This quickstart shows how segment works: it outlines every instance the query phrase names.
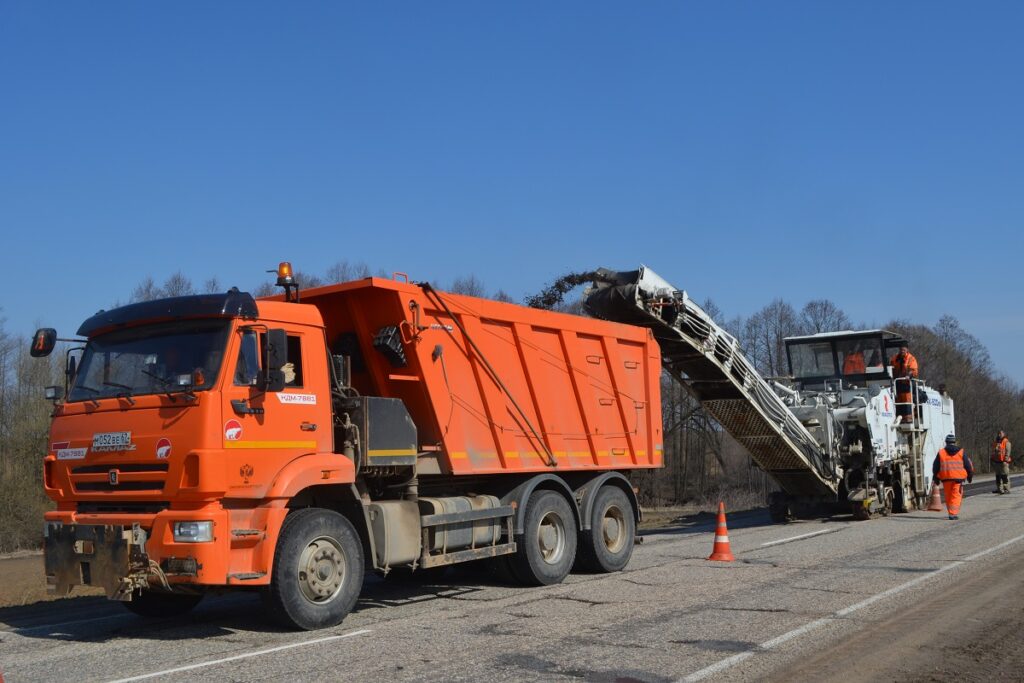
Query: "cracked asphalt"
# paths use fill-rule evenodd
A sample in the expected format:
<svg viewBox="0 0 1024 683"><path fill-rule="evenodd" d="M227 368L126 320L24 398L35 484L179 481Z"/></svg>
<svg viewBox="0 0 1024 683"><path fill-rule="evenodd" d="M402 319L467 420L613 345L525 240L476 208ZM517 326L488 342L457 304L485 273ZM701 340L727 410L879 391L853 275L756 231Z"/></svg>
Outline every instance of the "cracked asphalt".
<svg viewBox="0 0 1024 683"><path fill-rule="evenodd" d="M283 631L264 620L256 594L209 596L190 616L146 621L101 598L84 597L0 610L0 669L6 682L147 680L272 681L354 680L369 681L677 681L692 677L714 680L758 680L792 669L811 657L822 658L890 616L916 608L994 563L1013 572L1024 571L1024 517L1024 490L1003 497L982 492L967 497L960 521L951 523L943 513L917 512L855 523L849 516L783 525L771 525L765 510L729 516L729 532L736 563L708 562L715 530L713 517L693 518L646 535L625 572L607 575L574 574L562 585L540 588L513 587L493 578L482 568L466 566L420 581L392 581L369 576L356 610L337 628L309 633Z"/></svg>

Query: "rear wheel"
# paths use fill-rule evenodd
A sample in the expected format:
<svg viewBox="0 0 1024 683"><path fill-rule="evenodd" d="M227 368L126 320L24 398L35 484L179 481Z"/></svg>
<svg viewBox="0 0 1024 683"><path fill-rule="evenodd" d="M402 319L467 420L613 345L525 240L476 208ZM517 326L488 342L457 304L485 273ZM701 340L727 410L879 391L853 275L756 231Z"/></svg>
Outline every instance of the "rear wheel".
<svg viewBox="0 0 1024 683"><path fill-rule="evenodd" d="M168 617L181 615L189 612L202 600L203 594L172 593L161 591L147 590L141 590L134 593L131 601L121 602L126 609L138 615L146 617Z"/></svg>
<svg viewBox="0 0 1024 683"><path fill-rule="evenodd" d="M577 545L577 530L575 517L569 504L563 496L554 491L542 490L531 495L527 503L524 533L511 565L515 575L522 582L529 585L549 585L559 583L567 576L575 560Z"/></svg>
<svg viewBox="0 0 1024 683"><path fill-rule="evenodd" d="M578 560L580 567L586 570L605 573L619 571L627 565L633 551L635 540L635 520L633 508L626 494L616 486L604 486L599 491L594 502L590 520L590 529L583 531L580 539Z"/></svg>
<svg viewBox="0 0 1024 683"><path fill-rule="evenodd" d="M325 509L310 508L291 513L286 517L277 542L270 586L265 594L265 600L272 617L284 625L309 630L338 625L352 609L361 590L364 570L362 544L352 524L340 514Z"/></svg>

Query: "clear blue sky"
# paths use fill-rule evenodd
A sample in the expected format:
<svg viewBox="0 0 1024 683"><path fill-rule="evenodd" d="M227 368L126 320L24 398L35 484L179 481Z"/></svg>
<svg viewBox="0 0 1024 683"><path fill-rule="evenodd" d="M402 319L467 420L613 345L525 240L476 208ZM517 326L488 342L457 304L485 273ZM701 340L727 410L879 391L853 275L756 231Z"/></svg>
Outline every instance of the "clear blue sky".
<svg viewBox="0 0 1024 683"><path fill-rule="evenodd" d="M776 296L800 306L810 298L831 298L855 319L878 324L895 317L928 324L949 312L988 345L999 368L1024 383L1021 225L1024 213L1024 4L1018 2L480 3L47 3L6 1L0 4L0 222L5 250L2 306L7 332L28 336L38 321L72 333L82 318L120 299L149 273L159 281L179 269L199 282L215 274L224 285L254 286L279 259L316 273L343 258L442 282L470 273L518 298L569 270L649 265L697 298L713 297L729 316L748 315Z"/></svg>

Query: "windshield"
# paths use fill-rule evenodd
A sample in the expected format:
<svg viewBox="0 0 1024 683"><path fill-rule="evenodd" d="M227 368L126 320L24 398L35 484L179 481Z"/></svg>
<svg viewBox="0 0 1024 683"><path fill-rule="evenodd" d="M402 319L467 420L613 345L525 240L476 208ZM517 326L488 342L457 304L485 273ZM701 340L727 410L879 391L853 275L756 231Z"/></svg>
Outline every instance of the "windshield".
<svg viewBox="0 0 1024 683"><path fill-rule="evenodd" d="M88 342L68 398L69 401L81 401L106 397L204 390L210 388L216 380L223 358L230 322L219 318L215 320L192 320L146 325L112 332L95 337Z"/></svg>
<svg viewBox="0 0 1024 683"><path fill-rule="evenodd" d="M844 375L852 375L879 372L884 372L884 361L881 349L881 340L876 338L860 338L836 341L837 351Z"/></svg>
<svg viewBox="0 0 1024 683"><path fill-rule="evenodd" d="M836 374L831 342L827 341L796 344L792 344L788 347L793 378L798 378L832 376Z"/></svg>

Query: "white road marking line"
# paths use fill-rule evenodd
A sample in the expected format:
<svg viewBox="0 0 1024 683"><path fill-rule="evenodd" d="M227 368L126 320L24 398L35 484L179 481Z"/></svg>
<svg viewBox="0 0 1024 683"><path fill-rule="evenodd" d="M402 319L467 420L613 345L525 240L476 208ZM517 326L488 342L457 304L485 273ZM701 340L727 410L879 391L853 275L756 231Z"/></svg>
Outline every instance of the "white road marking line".
<svg viewBox="0 0 1024 683"><path fill-rule="evenodd" d="M736 654L686 676L682 681L688 683L703 680L735 665L751 657L758 652L770 650L791 640L862 609L868 606L909 589L938 575L1024 540L1023 534L943 566L928 573L865 599L825 617L816 620L762 643L754 650Z"/></svg>
<svg viewBox="0 0 1024 683"><path fill-rule="evenodd" d="M369 628L349 633L319 638L246 653L204 662L116 680L109 683L127 683L167 675L174 674L220 664L305 646L363 635L372 632Z"/></svg>
<svg viewBox="0 0 1024 683"><path fill-rule="evenodd" d="M840 531L842 529L836 528L834 529L826 529L813 532L770 542L762 543L760 547L768 547L786 543L816 536Z"/></svg>

